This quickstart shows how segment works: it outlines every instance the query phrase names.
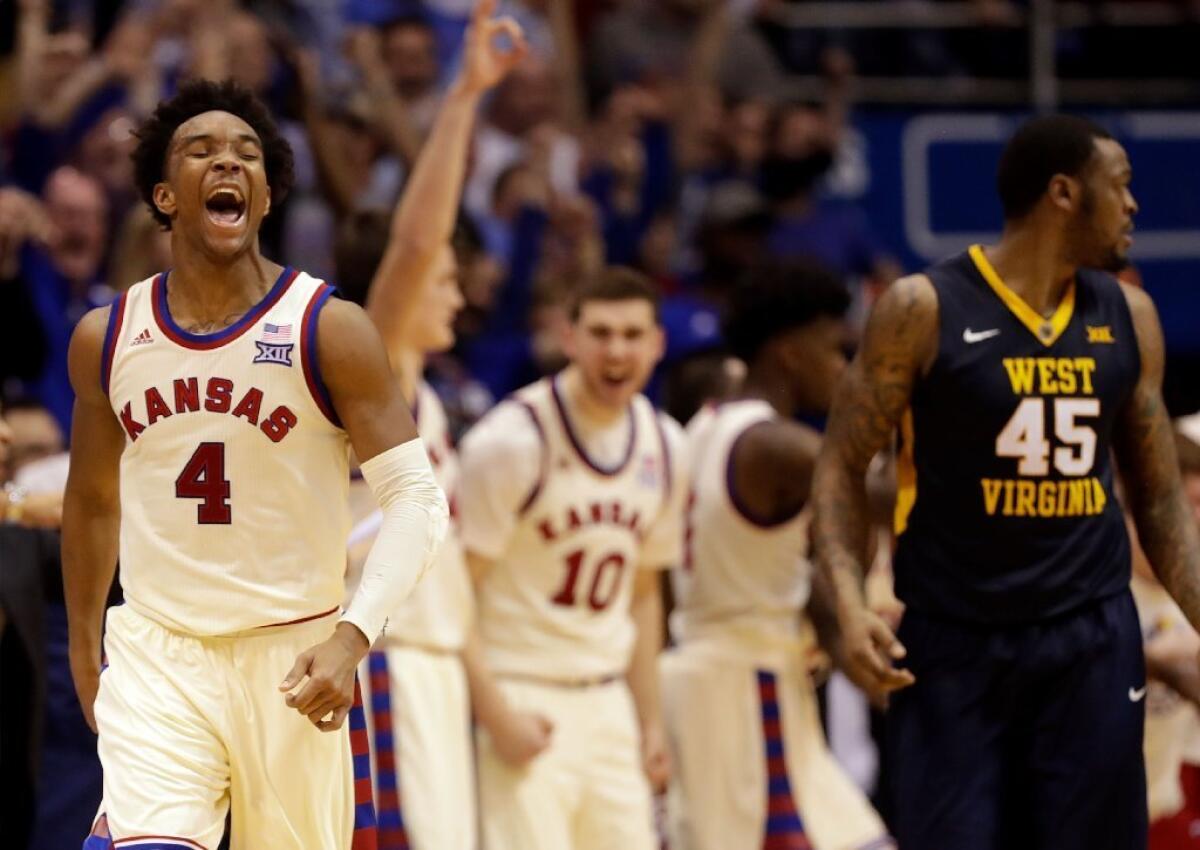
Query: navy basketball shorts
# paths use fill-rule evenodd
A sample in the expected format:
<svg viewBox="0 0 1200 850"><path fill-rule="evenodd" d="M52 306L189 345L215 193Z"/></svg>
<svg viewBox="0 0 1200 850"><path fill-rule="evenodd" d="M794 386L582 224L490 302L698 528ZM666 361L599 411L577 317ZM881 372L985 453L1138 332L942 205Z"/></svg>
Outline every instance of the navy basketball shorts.
<svg viewBox="0 0 1200 850"><path fill-rule="evenodd" d="M1009 626L972 626L907 611L899 631L916 684L893 695L886 717L884 741L885 786L899 850L1145 850L1147 829L1147 801L1142 746L1144 718L1145 672L1141 633L1132 597L1126 591L1052 620Z"/></svg>

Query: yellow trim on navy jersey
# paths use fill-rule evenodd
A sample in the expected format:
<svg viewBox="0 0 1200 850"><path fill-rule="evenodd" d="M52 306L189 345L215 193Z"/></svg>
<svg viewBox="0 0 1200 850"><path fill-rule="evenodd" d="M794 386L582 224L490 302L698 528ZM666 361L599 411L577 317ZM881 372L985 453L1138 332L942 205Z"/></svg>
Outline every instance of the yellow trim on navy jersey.
<svg viewBox="0 0 1200 850"><path fill-rule="evenodd" d="M903 534L907 527L908 519L917 499L917 479L914 458L914 431L912 410L910 408L905 411L900 424L900 443L896 471L897 490L894 514L894 531L897 536Z"/></svg>
<svg viewBox="0 0 1200 850"><path fill-rule="evenodd" d="M1075 302L1075 283L1073 279L1054 312L1048 319L1043 317L1027 304L1019 295L1006 285L987 258L981 245L976 244L969 247L969 253L978 270L995 293L1008 308L1030 331L1041 342L1048 347L1058 340L1072 319Z"/></svg>

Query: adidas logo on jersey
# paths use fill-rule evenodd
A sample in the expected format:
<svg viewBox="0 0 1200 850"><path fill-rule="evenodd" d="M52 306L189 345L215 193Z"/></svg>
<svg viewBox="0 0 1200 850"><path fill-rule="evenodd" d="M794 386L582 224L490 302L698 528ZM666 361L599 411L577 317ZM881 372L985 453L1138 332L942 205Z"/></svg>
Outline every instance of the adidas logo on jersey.
<svg viewBox="0 0 1200 850"><path fill-rule="evenodd" d="M134 347L152 343L154 340L148 328L144 328L130 343L130 347Z"/></svg>

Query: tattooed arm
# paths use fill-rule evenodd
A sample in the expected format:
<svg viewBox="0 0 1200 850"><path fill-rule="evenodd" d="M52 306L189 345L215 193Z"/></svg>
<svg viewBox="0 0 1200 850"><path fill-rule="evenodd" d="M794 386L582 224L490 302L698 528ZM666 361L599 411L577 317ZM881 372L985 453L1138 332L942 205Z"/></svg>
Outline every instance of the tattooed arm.
<svg viewBox="0 0 1200 850"><path fill-rule="evenodd" d="M900 279L880 297L867 325L861 349L843 377L836 394L815 472L813 485L814 529L817 563L834 590L847 672L874 697L912 683L912 673L892 668L891 660L903 657L904 650L884 622L866 607L862 587L870 521L865 475L872 458L887 445L908 404L916 378L930 367L936 353L938 314L936 294L928 279L919 275Z"/></svg>
<svg viewBox="0 0 1200 850"><path fill-rule="evenodd" d="M1161 394L1164 365L1164 344L1156 310L1148 295L1143 290L1123 286L1132 316L1141 358L1141 376L1124 409L1119 413L1115 437L1115 448L1129 506L1143 548L1157 577L1177 603L1194 628L1200 630L1200 536L1182 491L1174 433Z"/></svg>

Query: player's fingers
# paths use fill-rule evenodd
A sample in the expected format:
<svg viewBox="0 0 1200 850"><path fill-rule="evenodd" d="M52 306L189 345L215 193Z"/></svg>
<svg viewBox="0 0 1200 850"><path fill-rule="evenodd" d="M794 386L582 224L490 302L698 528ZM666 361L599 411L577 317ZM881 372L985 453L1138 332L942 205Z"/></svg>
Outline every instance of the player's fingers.
<svg viewBox="0 0 1200 850"><path fill-rule="evenodd" d="M525 44L524 32L519 23L510 17L506 16L488 22L488 38L491 43L499 36L505 36L511 44L510 50L517 50Z"/></svg>
<svg viewBox="0 0 1200 850"><path fill-rule="evenodd" d="M892 659L900 659L906 656L906 649L883 620L875 615L871 616L870 630L873 642L878 646Z"/></svg>
<svg viewBox="0 0 1200 850"><path fill-rule="evenodd" d="M896 668L889 668L878 680L878 688L887 693L907 687L915 682L915 678L911 672L907 670Z"/></svg>
<svg viewBox="0 0 1200 850"><path fill-rule="evenodd" d="M493 15L497 7L497 0L478 0L472 12L472 23L477 24L484 22Z"/></svg>
<svg viewBox="0 0 1200 850"><path fill-rule="evenodd" d="M320 722L339 709L339 702L331 699L327 699L318 703L311 709L304 713L311 722L319 727Z"/></svg>
<svg viewBox="0 0 1200 850"><path fill-rule="evenodd" d="M348 706L334 711L332 716L329 720L316 723L317 728L322 732L334 731L341 728L349 712L350 708Z"/></svg>
<svg viewBox="0 0 1200 850"><path fill-rule="evenodd" d="M298 693L287 695L285 701L288 705L301 713L306 714L322 702L328 699L330 695L319 680L310 677Z"/></svg>
<svg viewBox="0 0 1200 850"><path fill-rule="evenodd" d="M286 675L284 679L279 686L279 691L288 691L295 687L303 678L307 674L312 658L311 651L305 651L297 657L291 669Z"/></svg>

